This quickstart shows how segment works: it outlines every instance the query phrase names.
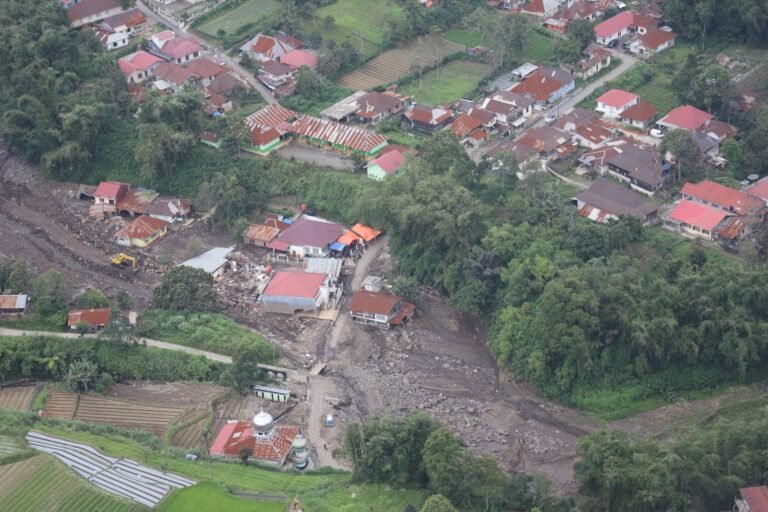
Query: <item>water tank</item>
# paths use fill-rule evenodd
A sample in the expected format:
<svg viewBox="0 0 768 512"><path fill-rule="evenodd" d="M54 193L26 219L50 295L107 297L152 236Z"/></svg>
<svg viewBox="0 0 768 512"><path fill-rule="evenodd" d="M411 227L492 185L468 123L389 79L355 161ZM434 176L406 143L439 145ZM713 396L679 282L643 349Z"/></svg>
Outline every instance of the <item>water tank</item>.
<svg viewBox="0 0 768 512"><path fill-rule="evenodd" d="M272 431L273 421L273 416L263 410L256 414L253 418L252 422L255 435L268 435Z"/></svg>
<svg viewBox="0 0 768 512"><path fill-rule="evenodd" d="M308 463L309 451L307 448L307 439L301 435L299 435L294 440L292 444L294 467L298 469L305 469Z"/></svg>
<svg viewBox="0 0 768 512"><path fill-rule="evenodd" d="M750 182L754 182L758 180L759 178L759 174L751 174L747 176L747 178Z"/></svg>

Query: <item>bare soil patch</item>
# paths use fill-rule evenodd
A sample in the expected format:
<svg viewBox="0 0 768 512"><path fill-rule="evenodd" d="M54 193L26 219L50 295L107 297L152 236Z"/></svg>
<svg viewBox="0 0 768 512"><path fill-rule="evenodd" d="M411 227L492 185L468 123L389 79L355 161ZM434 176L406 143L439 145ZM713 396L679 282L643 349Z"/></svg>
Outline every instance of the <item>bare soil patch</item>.
<svg viewBox="0 0 768 512"><path fill-rule="evenodd" d="M37 389L36 385L28 386L10 387L0 389L0 409L23 410L29 410L32 404L31 403Z"/></svg>

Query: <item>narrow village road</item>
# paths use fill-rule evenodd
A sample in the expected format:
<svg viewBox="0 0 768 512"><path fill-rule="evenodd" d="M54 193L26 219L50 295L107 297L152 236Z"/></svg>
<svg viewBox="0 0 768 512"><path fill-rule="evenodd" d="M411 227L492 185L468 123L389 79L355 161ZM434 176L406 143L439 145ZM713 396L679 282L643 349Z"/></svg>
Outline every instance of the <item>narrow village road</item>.
<svg viewBox="0 0 768 512"><path fill-rule="evenodd" d="M308 380L309 392L307 422L307 433L310 441L317 451L318 460L322 466L329 466L338 468L349 469L331 456L334 447L324 435L325 426L325 416L333 412L327 400L335 396L335 384L327 377L323 375L311 375ZM370 266L378 257L381 252L388 245L388 239L385 235L371 245L357 263L351 281L351 291L359 289L364 279L368 274ZM326 341L324 355L327 359L333 359L337 347L340 340L347 336L352 327L349 315L342 311L331 328L329 339ZM347 301L343 301L340 307L344 308ZM334 427L334 429L343 428L340 424Z"/></svg>
<svg viewBox="0 0 768 512"><path fill-rule="evenodd" d="M138 338L140 343L146 342L146 346L187 353L193 355L197 355L202 356L210 360L227 364L232 364L231 357L197 349L180 345L147 338ZM36 331L32 331L4 328L0 328L0 336L48 336L68 338L79 338L80 334L74 333ZM96 334L87 334L83 337L90 338L97 338Z"/></svg>
<svg viewBox="0 0 768 512"><path fill-rule="evenodd" d="M266 87L265 87L248 71L244 68L234 59L228 55L218 46L203 38L198 33L194 36L205 46L209 48L213 51L215 60L226 65L239 74L252 86L254 87L268 104L273 104L278 102ZM178 35L184 35L188 34L184 27L180 26L175 22L156 13L143 2L141 0L137 0L137 7L144 13L146 17L153 20L158 23L168 26Z"/></svg>

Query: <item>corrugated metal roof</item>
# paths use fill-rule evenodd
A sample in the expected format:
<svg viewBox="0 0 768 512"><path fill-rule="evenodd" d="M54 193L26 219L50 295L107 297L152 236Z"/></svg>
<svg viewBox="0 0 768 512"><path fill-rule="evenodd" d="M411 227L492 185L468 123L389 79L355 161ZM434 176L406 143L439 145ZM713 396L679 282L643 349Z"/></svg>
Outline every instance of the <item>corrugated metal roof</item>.
<svg viewBox="0 0 768 512"><path fill-rule="evenodd" d="M28 301L28 296L23 294L17 295L0 295L0 310L25 309Z"/></svg>
<svg viewBox="0 0 768 512"><path fill-rule="evenodd" d="M106 325L111 315L111 310L108 308L102 308L98 309L93 309L73 310L68 313L68 318L67 325L71 327L76 326L78 323L83 322L93 326L101 327Z"/></svg>
<svg viewBox="0 0 768 512"><path fill-rule="evenodd" d="M276 129L281 135L286 132L283 128L286 122L290 122L297 117L297 113L278 104L271 104L248 116L244 121L251 131L255 128L261 128L263 132L269 129Z"/></svg>
<svg viewBox="0 0 768 512"><path fill-rule="evenodd" d="M387 144L387 139L381 134L367 130L304 115L292 124L290 130L298 134L327 142L336 145L359 151L370 152L380 146Z"/></svg>
<svg viewBox="0 0 768 512"><path fill-rule="evenodd" d="M227 257L234 249L234 247L217 247L209 250L178 265L204 270L209 273L213 273L226 263Z"/></svg>

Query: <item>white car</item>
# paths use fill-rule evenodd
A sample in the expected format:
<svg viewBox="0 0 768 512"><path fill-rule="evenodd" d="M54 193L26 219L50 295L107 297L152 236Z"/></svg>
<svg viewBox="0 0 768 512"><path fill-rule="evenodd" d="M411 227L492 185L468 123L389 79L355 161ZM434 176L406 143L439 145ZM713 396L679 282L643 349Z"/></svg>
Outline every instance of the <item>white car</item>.
<svg viewBox="0 0 768 512"><path fill-rule="evenodd" d="M659 138L663 138L665 134L666 133L662 130L655 128L650 130L650 134L652 137Z"/></svg>
<svg viewBox="0 0 768 512"><path fill-rule="evenodd" d="M544 120L547 125L551 125L552 124L556 121L557 117L553 115L550 114L550 115L545 116Z"/></svg>

